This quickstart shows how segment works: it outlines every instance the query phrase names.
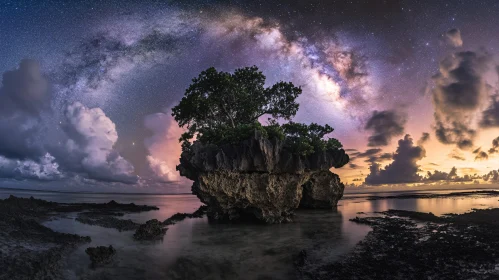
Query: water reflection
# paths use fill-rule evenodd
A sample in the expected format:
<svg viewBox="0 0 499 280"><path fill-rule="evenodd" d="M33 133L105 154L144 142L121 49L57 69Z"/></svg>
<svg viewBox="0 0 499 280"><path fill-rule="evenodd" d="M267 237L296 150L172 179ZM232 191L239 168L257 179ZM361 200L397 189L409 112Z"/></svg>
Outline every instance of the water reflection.
<svg viewBox="0 0 499 280"><path fill-rule="evenodd" d="M92 243L88 246L113 245L117 250L117 255L114 263L106 267L93 270L89 268L90 261L84 251L87 246L80 247L69 258L65 271L67 279L157 279L296 279L293 265L294 257L304 248L312 263L321 264L333 261L350 251L366 234L371 228L350 222L350 218L368 213L396 209L432 212L438 215L452 212L461 213L477 208L499 207L498 197L475 197L420 199L396 199L368 200L364 197L342 200L337 209L329 211L320 210L298 211L294 223L267 226L244 224L210 224L206 218L196 219L188 219L169 227L164 239L159 242L137 242L132 239L133 232L120 232L116 230L82 224L75 221L75 215L71 214L66 218L50 221L45 224L56 231L92 236ZM177 212L192 212L200 206L198 199L190 195L158 195L70 194L30 192L23 191L19 192L0 190L0 198L4 198L11 194L26 197L33 196L48 200L62 202L107 202L112 199L122 203L130 203L156 205L161 210L127 215L125 217L140 223L153 218L164 220Z"/></svg>

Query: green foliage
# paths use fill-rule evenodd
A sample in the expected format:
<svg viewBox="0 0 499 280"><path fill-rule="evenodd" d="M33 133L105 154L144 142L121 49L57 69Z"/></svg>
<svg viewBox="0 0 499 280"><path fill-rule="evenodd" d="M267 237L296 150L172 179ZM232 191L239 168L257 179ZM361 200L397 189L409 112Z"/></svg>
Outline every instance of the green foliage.
<svg viewBox="0 0 499 280"><path fill-rule="evenodd" d="M223 130L229 127L233 129L240 125L252 125L262 116L266 114L271 115L274 119L280 118L288 120L295 115L299 107L295 100L301 94L302 90L291 83L279 82L270 87L264 87L265 77L256 66L236 69L233 74L216 70L215 68L210 68L202 72L197 78L193 79L180 103L172 109L172 115L181 127L187 127L192 135L210 130Z"/></svg>
<svg viewBox="0 0 499 280"><path fill-rule="evenodd" d="M234 128L227 126L223 126L216 129L202 129L200 135L198 139L204 143L209 143L217 145L230 144L236 144L244 140L248 139L258 131L263 137L268 137L267 131L265 129L260 123L256 122L251 124L245 124L239 125Z"/></svg>
<svg viewBox="0 0 499 280"><path fill-rule="evenodd" d="M309 155L318 151L323 151L327 149L337 149L342 147L342 145L337 139L331 138L327 140L322 139L328 134L334 131L334 129L328 125L323 126L313 123L309 125L294 122L290 122L282 125L283 130L286 137L286 146L290 148L292 151L302 155Z"/></svg>
<svg viewBox="0 0 499 280"><path fill-rule="evenodd" d="M183 134L179 140L182 144L182 150L188 150L191 146L190 141L195 135L200 142L221 145L230 143L235 144L251 137L256 131L265 138L284 140L286 148L301 155L308 155L316 151L321 151L327 149L336 149L342 147L341 143L333 138L327 140L323 139L325 135L330 133L334 130L328 125L323 126L313 123L308 125L291 122L281 125L275 119L289 120L295 115L299 107L295 100L301 94L302 90L291 83L279 82L270 87L265 87L265 77L256 66L236 69L233 74L210 68L202 72L197 78L193 79L180 103L172 109L172 115L181 127L187 127L187 132ZM270 115L268 126L263 126L258 122L258 118L264 115Z"/></svg>
<svg viewBox="0 0 499 280"><path fill-rule="evenodd" d="M268 118L268 123L270 123L266 126L264 126L264 128L267 134L267 136L269 139L273 139L284 140L286 136L284 131L282 127L276 120Z"/></svg>

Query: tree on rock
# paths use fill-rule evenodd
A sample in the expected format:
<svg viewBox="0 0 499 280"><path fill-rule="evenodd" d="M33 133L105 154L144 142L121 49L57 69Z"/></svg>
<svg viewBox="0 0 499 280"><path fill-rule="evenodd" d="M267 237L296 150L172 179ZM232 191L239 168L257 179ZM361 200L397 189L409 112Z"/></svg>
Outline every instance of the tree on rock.
<svg viewBox="0 0 499 280"><path fill-rule="evenodd" d="M268 137L277 137L290 143L289 147L295 147L296 151L305 154L312 152L316 149L338 148L342 145L335 139L326 141L321 138L334 130L329 125L323 126L316 124L307 125L290 122L281 126L276 120L290 120L297 113L299 106L295 99L302 93L301 88L295 86L290 82L279 82L269 87L265 87L266 77L254 66L237 69L232 73L218 71L213 67L206 70L193 80L179 104L173 108L172 115L181 127L186 127L187 131L180 139L184 150L190 147L190 141L196 134L198 141L217 144L234 143L243 140L256 130ZM268 126L262 126L257 120L264 115L270 116Z"/></svg>

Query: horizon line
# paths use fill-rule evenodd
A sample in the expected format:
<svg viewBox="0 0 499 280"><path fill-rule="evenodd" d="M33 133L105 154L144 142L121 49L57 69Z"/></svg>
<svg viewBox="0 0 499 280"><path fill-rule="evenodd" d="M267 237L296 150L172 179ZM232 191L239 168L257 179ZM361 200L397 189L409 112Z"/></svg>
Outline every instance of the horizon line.
<svg viewBox="0 0 499 280"><path fill-rule="evenodd" d="M136 195L194 195L191 193L155 193L149 192L151 193L129 192L105 192L83 191L68 191L54 190L38 189L16 188L8 187L4 187L0 186L0 190L10 190L23 191L44 192L58 193L79 194L115 194Z"/></svg>

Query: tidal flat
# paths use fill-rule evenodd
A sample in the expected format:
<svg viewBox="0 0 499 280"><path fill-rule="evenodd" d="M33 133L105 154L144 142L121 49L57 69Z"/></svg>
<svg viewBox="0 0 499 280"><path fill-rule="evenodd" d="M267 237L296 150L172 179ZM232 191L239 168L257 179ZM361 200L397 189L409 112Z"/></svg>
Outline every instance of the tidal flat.
<svg viewBox="0 0 499 280"><path fill-rule="evenodd" d="M499 193L494 191L426 192L403 194L390 193L373 195L346 195L335 210L298 210L292 222L274 225L212 223L203 214L201 204L194 195L176 195L60 193L11 190L0 190L0 227L0 254L1 260L0 279L346 279L406 279L416 275L430 279L475 279L497 279L498 231L496 217L499 211ZM164 235L155 240L135 240L134 235L139 227L152 219L157 219L165 230ZM114 248L102 264L94 265L86 251L90 247L95 248L101 246Z"/></svg>

